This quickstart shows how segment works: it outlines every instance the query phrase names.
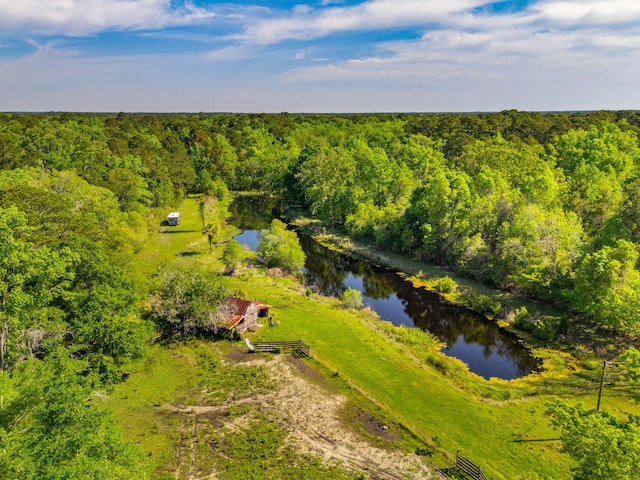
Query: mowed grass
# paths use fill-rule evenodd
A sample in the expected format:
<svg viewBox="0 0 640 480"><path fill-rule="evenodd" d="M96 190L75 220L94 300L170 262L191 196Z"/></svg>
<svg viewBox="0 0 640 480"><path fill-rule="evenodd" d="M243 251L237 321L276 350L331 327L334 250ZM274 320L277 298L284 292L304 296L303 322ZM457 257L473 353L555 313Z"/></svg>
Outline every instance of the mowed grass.
<svg viewBox="0 0 640 480"><path fill-rule="evenodd" d="M512 381L494 379L487 381L469 373L460 363L441 354L428 338L412 342L404 338L424 333L415 331L409 335L401 329L379 321L369 311L344 310L338 300L309 294L293 279L267 277L262 270L248 267L237 277L227 279L231 288L247 297L269 303L278 327L264 327L251 336L252 340L303 340L311 346L312 359L308 362L341 383L344 393L359 403L365 398L383 412L385 417L401 425L412 433L405 445L421 443L437 447L438 453L431 459L435 466L447 468L458 450L480 466L489 479L570 479L571 460L559 451L558 433L550 426L545 411L549 401L560 396L570 402L594 406L597 398L597 370L585 371L576 360L560 352L543 352L547 372ZM154 424L154 404L177 402L199 380L187 353L155 345L148 364L117 389L110 404L127 436L140 444L149 452L158 468L171 464L177 433L169 431L160 432ZM160 265L176 258L221 272L219 257L225 242L235 231L230 227L222 232L210 255L207 240L200 232L201 226L195 199L188 199L180 207L183 223L155 236L139 268L140 274L151 275ZM630 394L606 391L601 404L615 413L638 412L636 401ZM228 348L225 341L214 348Z"/></svg>
<svg viewBox="0 0 640 480"><path fill-rule="evenodd" d="M343 378L346 383L386 411L425 443L439 447L453 457L458 450L480 465L489 478L569 478L570 460L558 452L558 441L538 441L557 437L557 433L550 427L544 413L548 396L527 397L511 401L498 401L471 394L458 387L454 379L432 367L426 359L427 353L421 356L378 329L368 313L343 310L335 299L308 298L294 286L283 287L280 281L246 276L244 280L236 279L238 287L246 290L248 294L273 305L272 312L279 325L273 328L265 327L255 334L254 340L302 340L310 345L313 359L325 366L327 370ZM495 381L498 394L508 398L510 387L518 397L523 395L519 388L509 386L507 382ZM441 455L436 466L450 466ZM455 370L455 362L443 357L442 364L452 363ZM472 382L491 384L477 377ZM463 368L457 374L471 377Z"/></svg>

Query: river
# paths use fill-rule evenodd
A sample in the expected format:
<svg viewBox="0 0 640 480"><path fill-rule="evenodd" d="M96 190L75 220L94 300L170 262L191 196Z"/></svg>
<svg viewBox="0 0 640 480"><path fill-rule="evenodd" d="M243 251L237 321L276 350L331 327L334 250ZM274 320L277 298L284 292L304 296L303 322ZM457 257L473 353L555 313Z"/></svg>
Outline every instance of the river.
<svg viewBox="0 0 640 480"><path fill-rule="evenodd" d="M446 303L435 293L416 287L396 272L325 248L311 237L299 234L300 243L307 257L305 265L305 283L313 290L320 294L340 297L343 290L349 287L359 290L363 296L364 303L377 313L381 319L389 321L396 325L419 328L430 332L447 345L442 352L464 361L471 371L485 378L495 377L505 379L513 379L528 375L536 368L536 360L518 340L481 315L467 309ZM235 237L238 242L256 250L259 229L266 229L279 210L276 202L265 201L262 197L238 197L231 205L231 223L244 231Z"/></svg>

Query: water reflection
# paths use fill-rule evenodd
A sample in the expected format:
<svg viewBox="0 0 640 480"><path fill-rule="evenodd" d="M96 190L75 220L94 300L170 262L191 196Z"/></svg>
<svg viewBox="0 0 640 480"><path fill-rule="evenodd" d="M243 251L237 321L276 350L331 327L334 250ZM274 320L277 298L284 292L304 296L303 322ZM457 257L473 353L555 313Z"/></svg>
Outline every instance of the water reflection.
<svg viewBox="0 0 640 480"><path fill-rule="evenodd" d="M486 378L495 377L506 379L516 378L529 374L536 366L536 361L518 341L499 329L496 325L471 311L442 302L437 294L415 287L395 272L328 250L309 236L299 235L301 245L307 257L305 268L305 279L307 286L318 293L340 297L345 288L351 287L362 292L365 305L370 306L382 319L390 321L394 324L420 328L429 331L446 344L445 353L460 359L469 365L471 371ZM257 243L257 230L246 230L235 239L253 249ZM237 227L235 205L237 201L232 204L232 221ZM272 219L261 216L261 222L265 225L258 228L266 228ZM242 217L245 221L249 216L244 208ZM246 222L243 227L255 226Z"/></svg>

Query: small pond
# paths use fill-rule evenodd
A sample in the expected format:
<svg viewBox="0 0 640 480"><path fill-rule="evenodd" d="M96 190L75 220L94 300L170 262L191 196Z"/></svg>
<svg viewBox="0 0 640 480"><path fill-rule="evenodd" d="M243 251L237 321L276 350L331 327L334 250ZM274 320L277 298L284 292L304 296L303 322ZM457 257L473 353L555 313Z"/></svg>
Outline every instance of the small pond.
<svg viewBox="0 0 640 480"><path fill-rule="evenodd" d="M443 352L467 363L471 371L485 378L496 377L504 379L511 379L529 375L536 367L536 360L515 338L475 312L440 301L439 295L421 288L416 288L395 271L377 266L327 249L308 236L299 234L300 243L307 257L305 268L305 282L313 290L324 295L341 296L343 290L349 287L359 290L363 296L364 303L377 313L381 318L394 324L420 328L429 331L447 345ZM238 197L231 206L232 217L230 222L244 231L235 237L238 242L256 250L259 229L268 228L272 218L277 217L279 206L260 197Z"/></svg>

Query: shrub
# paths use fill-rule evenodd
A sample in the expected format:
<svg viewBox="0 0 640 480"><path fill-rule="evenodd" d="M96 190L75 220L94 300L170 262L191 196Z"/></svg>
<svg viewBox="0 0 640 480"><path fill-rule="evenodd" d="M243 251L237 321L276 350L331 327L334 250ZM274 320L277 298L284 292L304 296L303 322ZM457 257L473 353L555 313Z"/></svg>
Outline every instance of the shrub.
<svg viewBox="0 0 640 480"><path fill-rule="evenodd" d="M343 291L342 297L343 305L347 308L353 308L358 309L363 307L363 300L361 292L350 287Z"/></svg>
<svg viewBox="0 0 640 480"><path fill-rule="evenodd" d="M481 314L488 313L498 314L502 307L500 303L495 301L489 296L483 294L479 295L473 292L469 292L464 295L463 299L466 304L473 310Z"/></svg>
<svg viewBox="0 0 640 480"><path fill-rule="evenodd" d="M235 239L231 239L226 245L222 253L221 259L227 271L231 271L235 269L239 263L243 260L244 256L244 249Z"/></svg>
<svg viewBox="0 0 640 480"><path fill-rule="evenodd" d="M436 281L434 286L435 290L440 293L452 293L457 289L457 284L454 280L447 276L440 278Z"/></svg>
<svg viewBox="0 0 640 480"><path fill-rule="evenodd" d="M531 332L535 327L532 321L532 317L524 306L515 309L514 314L515 319L514 320L513 326L521 330Z"/></svg>
<svg viewBox="0 0 640 480"><path fill-rule="evenodd" d="M557 338L554 322L550 321L541 320L537 320L534 324L532 335L535 339L545 342L551 342Z"/></svg>

